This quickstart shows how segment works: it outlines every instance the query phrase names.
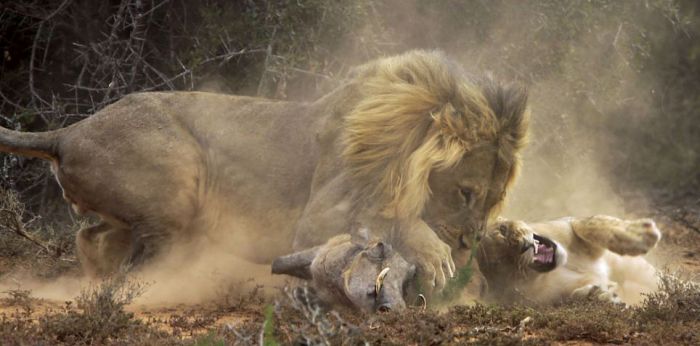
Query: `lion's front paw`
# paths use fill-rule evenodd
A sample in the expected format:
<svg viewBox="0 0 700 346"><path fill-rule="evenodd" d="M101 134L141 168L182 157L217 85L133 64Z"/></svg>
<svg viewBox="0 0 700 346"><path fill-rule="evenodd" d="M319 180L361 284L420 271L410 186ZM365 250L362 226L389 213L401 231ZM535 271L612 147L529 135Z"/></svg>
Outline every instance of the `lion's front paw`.
<svg viewBox="0 0 700 346"><path fill-rule="evenodd" d="M410 262L416 265L418 270L417 273L420 287L427 293L431 294L442 290L445 286L448 279L454 277L455 269L455 265L451 255L451 248L437 237L428 237L417 244L407 244L403 251L410 260Z"/></svg>

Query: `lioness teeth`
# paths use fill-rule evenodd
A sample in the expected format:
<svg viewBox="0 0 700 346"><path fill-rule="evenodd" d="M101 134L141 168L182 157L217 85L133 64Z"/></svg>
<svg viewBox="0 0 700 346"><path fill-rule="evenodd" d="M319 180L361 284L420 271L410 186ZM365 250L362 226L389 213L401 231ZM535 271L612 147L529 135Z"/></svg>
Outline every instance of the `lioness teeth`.
<svg viewBox="0 0 700 346"><path fill-rule="evenodd" d="M539 241L535 239L533 242L534 244L534 254L538 254L539 242Z"/></svg>

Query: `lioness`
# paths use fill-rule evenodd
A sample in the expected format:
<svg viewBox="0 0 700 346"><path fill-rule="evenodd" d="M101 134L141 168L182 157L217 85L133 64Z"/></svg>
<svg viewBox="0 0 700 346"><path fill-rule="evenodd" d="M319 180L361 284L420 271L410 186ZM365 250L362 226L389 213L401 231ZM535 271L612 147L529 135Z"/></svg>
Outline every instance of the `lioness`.
<svg viewBox="0 0 700 346"><path fill-rule="evenodd" d="M365 232L359 232L358 236L340 235L330 239L327 243L313 248L277 258L272 263L272 274L285 274L309 280L323 302L333 304L340 304L370 312L378 311L383 312L392 310L397 311L405 308L408 285L415 275L415 266L410 264L387 243L370 239Z"/></svg>
<svg viewBox="0 0 700 346"><path fill-rule="evenodd" d="M88 268L115 268L112 257L134 266L161 253L175 241L209 234L247 260L265 264L281 254L318 245L358 223L383 233L408 261L415 264L426 287L442 288L455 269L450 251L469 245L465 240L481 230L491 213L498 208L514 178L527 129L527 95L522 88L500 84L489 78L470 79L438 51L413 51L402 55L377 60L357 68L343 84L315 102L289 102L198 92L155 92L132 94L67 128L41 133L25 133L0 128L0 151L48 159L66 198L79 213L91 212L101 217L101 224L79 231L82 260ZM103 249L125 249L113 256L99 255ZM127 247L109 241L130 239Z"/></svg>
<svg viewBox="0 0 700 346"><path fill-rule="evenodd" d="M607 301L633 304L639 301L642 293L650 293L656 289L656 269L640 255L645 254L655 246L662 235L651 219L623 220L609 216L596 216L588 218L564 218L547 222L528 224L524 222L500 219L487 230L479 245L477 256L479 267L488 284L487 297L502 302L511 302L517 299L542 303L552 303L570 296L590 296Z"/></svg>

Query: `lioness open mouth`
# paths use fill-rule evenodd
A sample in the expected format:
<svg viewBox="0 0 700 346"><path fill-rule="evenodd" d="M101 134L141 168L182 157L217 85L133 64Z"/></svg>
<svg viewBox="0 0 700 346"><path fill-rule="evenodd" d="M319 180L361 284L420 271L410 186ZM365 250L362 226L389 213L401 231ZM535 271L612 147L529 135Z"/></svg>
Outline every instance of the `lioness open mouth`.
<svg viewBox="0 0 700 346"><path fill-rule="evenodd" d="M533 235L533 260L530 266L533 269L540 272L545 272L553 270L556 266L556 255L557 245L548 238L534 234Z"/></svg>

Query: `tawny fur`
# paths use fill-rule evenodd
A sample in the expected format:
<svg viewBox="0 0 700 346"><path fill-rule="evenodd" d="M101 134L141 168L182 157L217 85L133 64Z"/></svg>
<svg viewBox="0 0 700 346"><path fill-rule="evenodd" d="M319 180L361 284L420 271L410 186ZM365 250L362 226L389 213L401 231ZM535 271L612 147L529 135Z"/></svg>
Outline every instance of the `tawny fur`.
<svg viewBox="0 0 700 346"><path fill-rule="evenodd" d="M516 155L526 140L528 114L522 103L512 110L514 114L504 115L501 109L493 110L494 102L511 101L500 95L491 95L491 104L485 94L494 91L465 83L454 67L445 61L445 57L434 52L416 51L404 55L383 59L358 68L357 78L362 81L361 100L346 118L343 133L343 156L348 164L351 176L365 188L364 195L379 199L383 206L382 211L387 216L407 219L419 217L430 198L428 179L431 171L449 169L461 160L476 144L496 140L499 144L499 156L510 164L518 162ZM515 177L515 169L509 173L509 185ZM500 122L494 111L499 111Z"/></svg>

